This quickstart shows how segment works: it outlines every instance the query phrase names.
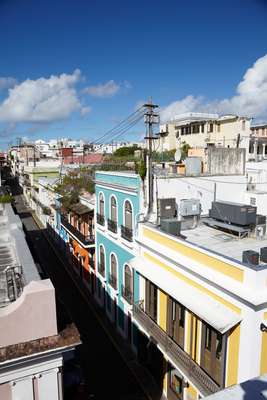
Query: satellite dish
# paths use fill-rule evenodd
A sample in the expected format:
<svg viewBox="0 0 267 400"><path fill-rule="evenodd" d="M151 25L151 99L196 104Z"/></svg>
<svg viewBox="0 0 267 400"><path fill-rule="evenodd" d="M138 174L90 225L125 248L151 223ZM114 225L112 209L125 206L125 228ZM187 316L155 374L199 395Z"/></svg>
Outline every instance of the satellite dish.
<svg viewBox="0 0 267 400"><path fill-rule="evenodd" d="M181 159L181 152L180 148L178 148L175 153L174 156L176 162L179 162Z"/></svg>

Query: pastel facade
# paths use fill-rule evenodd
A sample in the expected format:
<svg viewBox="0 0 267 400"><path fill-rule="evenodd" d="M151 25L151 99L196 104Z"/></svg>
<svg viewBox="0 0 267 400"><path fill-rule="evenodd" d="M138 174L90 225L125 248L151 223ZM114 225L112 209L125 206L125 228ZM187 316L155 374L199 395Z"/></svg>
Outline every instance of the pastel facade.
<svg viewBox="0 0 267 400"><path fill-rule="evenodd" d="M80 343L78 332L74 325L67 327L59 332L57 322L55 291L50 279L41 280L37 269L27 244L19 217L15 215L10 204L1 207L0 224L0 325L0 399L7 400L25 399L30 400L40 400L44 399L63 400L62 378L64 353L71 351Z"/></svg>
<svg viewBox="0 0 267 400"><path fill-rule="evenodd" d="M137 333L135 327L132 323L132 304L139 299L139 287L137 275L129 265L129 261L133 258L136 253L136 246L134 234L135 228L139 215L139 203L140 179L138 175L125 173L109 172L96 172L95 180L96 184L96 280L95 297L98 303L105 308L107 314L118 330L123 337L128 339L136 350L137 342Z"/></svg>
<svg viewBox="0 0 267 400"><path fill-rule="evenodd" d="M219 114L191 113L186 113L184 114L178 115L160 127L159 140L158 146L160 150L171 150L180 147L183 142L187 143L192 147L196 147L204 148L211 145L226 147L236 147L239 141L239 147L249 150L250 125L251 119L233 115L219 117Z"/></svg>
<svg viewBox="0 0 267 400"><path fill-rule="evenodd" d="M163 378L163 392L169 399L198 399L213 393L221 389L265 373L267 368L267 348L266 333L261 331L260 326L262 322L266 323L267 311L267 297L266 293L267 267L251 268L234 258L194 243L190 239L186 240L162 232L155 225L144 223L140 225L137 241L140 247L140 255L129 263L139 275L139 304L135 304L133 317L140 330L156 344L163 357L158 367Z"/></svg>

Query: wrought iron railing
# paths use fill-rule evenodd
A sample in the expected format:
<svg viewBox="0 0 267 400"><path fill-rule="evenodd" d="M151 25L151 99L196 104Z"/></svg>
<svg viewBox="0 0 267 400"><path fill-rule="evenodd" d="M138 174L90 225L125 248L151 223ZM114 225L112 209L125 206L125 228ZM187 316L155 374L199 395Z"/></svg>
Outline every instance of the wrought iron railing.
<svg viewBox="0 0 267 400"><path fill-rule="evenodd" d="M132 242L133 240L133 230L125 226L121 225L121 236L128 241Z"/></svg>
<svg viewBox="0 0 267 400"><path fill-rule="evenodd" d="M108 220L108 229L114 233L117 233L118 227L117 221L116 221L109 219Z"/></svg>
<svg viewBox="0 0 267 400"><path fill-rule="evenodd" d="M112 285L113 289L117 290L118 284L118 280L116 275L109 274L109 283L111 287Z"/></svg>
<svg viewBox="0 0 267 400"><path fill-rule="evenodd" d="M129 304L133 304L133 293L132 289L123 285L121 285L121 290L122 296Z"/></svg>
<svg viewBox="0 0 267 400"><path fill-rule="evenodd" d="M98 263L98 271L104 278L105 276L105 265L101 263Z"/></svg>
<svg viewBox="0 0 267 400"><path fill-rule="evenodd" d="M133 304L133 315L136 320L145 330L158 344L169 357L179 368L192 382L200 391L202 395L207 396L221 389L218 384L214 382L211 378L182 348L169 337L167 333L160 328L144 311L143 308L142 303Z"/></svg>
<svg viewBox="0 0 267 400"><path fill-rule="evenodd" d="M90 235L86 236L83 234L76 228L68 222L67 218L62 215L61 216L61 224L67 229L69 233L81 242L84 246L93 245L95 241L95 239L94 235Z"/></svg>
<svg viewBox="0 0 267 400"><path fill-rule="evenodd" d="M105 219L104 215L97 213L97 223L103 226L105 225Z"/></svg>

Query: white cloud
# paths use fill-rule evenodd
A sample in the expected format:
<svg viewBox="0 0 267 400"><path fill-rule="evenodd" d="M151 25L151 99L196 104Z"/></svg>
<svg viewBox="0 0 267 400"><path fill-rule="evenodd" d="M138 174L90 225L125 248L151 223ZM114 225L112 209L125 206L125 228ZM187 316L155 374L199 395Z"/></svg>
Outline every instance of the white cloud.
<svg viewBox="0 0 267 400"><path fill-rule="evenodd" d="M0 77L0 90L2 90L10 88L16 85L17 82L15 78L11 77Z"/></svg>
<svg viewBox="0 0 267 400"><path fill-rule="evenodd" d="M84 116L89 113L91 112L92 108L89 106L85 106L83 107L82 107L80 112L82 116Z"/></svg>
<svg viewBox="0 0 267 400"><path fill-rule="evenodd" d="M89 86L84 89L83 92L95 97L104 98L112 97L118 93L121 89L123 89L127 90L131 88L131 84L127 81L125 81L121 83L117 83L113 80L109 80L108 82L99 84L95 86Z"/></svg>
<svg viewBox="0 0 267 400"><path fill-rule="evenodd" d="M176 115L181 113L194 111L203 112L215 112L221 114L228 113L257 118L267 118L267 53L266 55L258 59L251 68L247 70L242 80L238 85L236 89L236 93L233 97L220 100L215 100L207 101L201 96L196 97L191 95L170 104L161 110L161 119L163 122L168 120Z"/></svg>
<svg viewBox="0 0 267 400"><path fill-rule="evenodd" d="M58 76L53 75L49 78L40 78L36 80L32 80L28 79L9 90L9 95L0 105L0 121L7 122L50 122L60 120L69 117L71 113L77 110L84 113L85 108L81 104L74 85L80 80L81 74L78 69L71 74L62 74Z"/></svg>

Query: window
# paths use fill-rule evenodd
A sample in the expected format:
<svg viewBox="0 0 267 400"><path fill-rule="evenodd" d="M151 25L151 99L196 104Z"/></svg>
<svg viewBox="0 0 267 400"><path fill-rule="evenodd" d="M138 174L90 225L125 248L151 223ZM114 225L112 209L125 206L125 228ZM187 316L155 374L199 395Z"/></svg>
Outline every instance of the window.
<svg viewBox="0 0 267 400"><path fill-rule="evenodd" d="M193 125L193 133L199 133L199 130L200 126L198 125Z"/></svg>
<svg viewBox="0 0 267 400"><path fill-rule="evenodd" d="M118 228L117 223L117 204L116 200L114 196L112 196L110 200L110 217L108 220L108 228L111 232L116 233L117 233Z"/></svg>
<svg viewBox="0 0 267 400"><path fill-rule="evenodd" d="M99 273L103 276L105 276L105 253L104 248L101 244L100 246L99 251L99 263L98 267Z"/></svg>
<svg viewBox="0 0 267 400"><path fill-rule="evenodd" d="M172 394L171 397L169 394L168 397L173 398L182 399L183 397L183 380L179 372L178 371L173 369L173 370L170 371L169 378L169 386L171 390Z"/></svg>
<svg viewBox="0 0 267 400"><path fill-rule="evenodd" d="M201 132L204 133L204 124L202 124L201 127Z"/></svg>
<svg viewBox="0 0 267 400"><path fill-rule="evenodd" d="M133 300L133 279L132 272L131 268L127 265L125 265L124 274L124 286L122 291L123 293L123 297L131 304Z"/></svg>
<svg viewBox="0 0 267 400"><path fill-rule="evenodd" d="M213 123L210 123L209 128L209 132L213 132Z"/></svg>
<svg viewBox="0 0 267 400"><path fill-rule="evenodd" d="M104 197L103 193L100 193L99 198L99 214L102 216L104 216Z"/></svg>
<svg viewBox="0 0 267 400"><path fill-rule="evenodd" d="M145 311L156 323L157 321L157 286L148 280L146 280L145 299Z"/></svg>
<svg viewBox="0 0 267 400"><path fill-rule="evenodd" d="M175 300L170 297L168 299L168 335L182 348L184 348L184 338L185 318L185 307L183 306Z"/></svg>
<svg viewBox="0 0 267 400"><path fill-rule="evenodd" d="M125 203L125 227L129 229L132 229L132 208L131 203L127 200Z"/></svg>
<svg viewBox="0 0 267 400"><path fill-rule="evenodd" d="M220 123L219 123L217 128L218 132L219 134L220 132Z"/></svg>
<svg viewBox="0 0 267 400"><path fill-rule="evenodd" d="M115 222L117 222L117 204L116 200L114 196L112 196L111 199L111 220Z"/></svg>
<svg viewBox="0 0 267 400"><path fill-rule="evenodd" d="M130 202L129 200L125 201L124 210L124 224L121 228L121 234L123 238L131 242L133 239L133 230L132 211L132 206Z"/></svg>
<svg viewBox="0 0 267 400"><path fill-rule="evenodd" d="M244 120L242 120L242 128L243 132L245 129L246 121Z"/></svg>
<svg viewBox="0 0 267 400"><path fill-rule="evenodd" d="M117 260L114 254L111 254L110 261L110 273L109 282L112 287L116 290L117 290Z"/></svg>
<svg viewBox="0 0 267 400"><path fill-rule="evenodd" d="M220 332L218 332L210 326L203 322L202 329L202 341L201 362L201 366L211 377L215 381L222 387L224 384L224 368L226 348L226 335L222 335Z"/></svg>

